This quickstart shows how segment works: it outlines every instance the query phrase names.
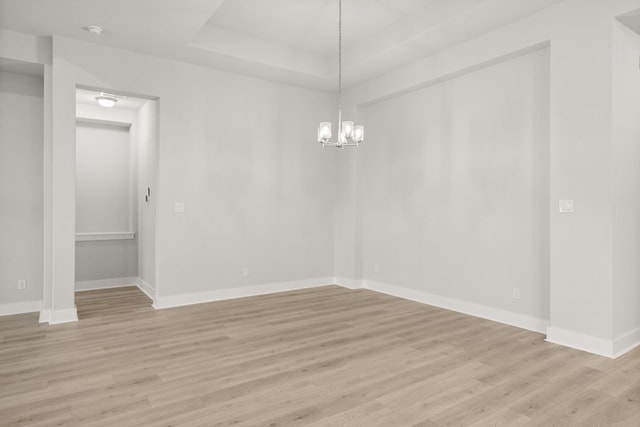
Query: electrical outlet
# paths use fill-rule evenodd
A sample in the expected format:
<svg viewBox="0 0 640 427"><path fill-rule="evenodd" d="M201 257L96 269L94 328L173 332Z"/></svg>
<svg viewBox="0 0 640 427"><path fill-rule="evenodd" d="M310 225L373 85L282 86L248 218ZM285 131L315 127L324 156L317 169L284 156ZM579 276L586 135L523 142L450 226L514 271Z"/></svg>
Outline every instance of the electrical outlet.
<svg viewBox="0 0 640 427"><path fill-rule="evenodd" d="M26 290L27 288L27 281L25 280L18 280L18 290Z"/></svg>
<svg viewBox="0 0 640 427"><path fill-rule="evenodd" d="M250 269L249 267L245 267L243 270L243 277L249 277L250 275Z"/></svg>
<svg viewBox="0 0 640 427"><path fill-rule="evenodd" d="M513 291L512 298L518 300L520 299L520 289L518 288L513 288Z"/></svg>
<svg viewBox="0 0 640 427"><path fill-rule="evenodd" d="M373 267L374 273L379 273L380 269L379 264L375 263Z"/></svg>

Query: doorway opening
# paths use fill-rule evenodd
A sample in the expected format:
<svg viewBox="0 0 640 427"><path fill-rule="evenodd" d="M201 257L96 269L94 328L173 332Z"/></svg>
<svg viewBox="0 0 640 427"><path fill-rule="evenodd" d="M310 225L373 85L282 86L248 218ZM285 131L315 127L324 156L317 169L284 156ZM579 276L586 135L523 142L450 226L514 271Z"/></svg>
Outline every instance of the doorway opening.
<svg viewBox="0 0 640 427"><path fill-rule="evenodd" d="M157 293L156 274L156 209L158 152L157 147L157 98L84 87L76 87L76 205L75 292L93 291L136 286L153 301ZM78 318L85 318L96 312L82 309L92 305L86 303L78 307ZM95 299L105 301L100 292L95 292ZM106 300L117 303L118 298ZM82 300L87 302L87 296L83 295Z"/></svg>

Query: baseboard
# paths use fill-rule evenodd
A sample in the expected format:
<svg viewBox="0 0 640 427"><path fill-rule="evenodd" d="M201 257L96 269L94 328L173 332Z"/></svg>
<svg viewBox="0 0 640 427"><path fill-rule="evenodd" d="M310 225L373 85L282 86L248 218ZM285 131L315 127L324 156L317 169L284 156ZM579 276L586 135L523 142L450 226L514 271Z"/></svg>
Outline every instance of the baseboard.
<svg viewBox="0 0 640 427"><path fill-rule="evenodd" d="M49 309L42 309L41 311L40 309L39 323L49 323L51 318L51 310Z"/></svg>
<svg viewBox="0 0 640 427"><path fill-rule="evenodd" d="M334 284L334 277L324 278L308 279L249 286L234 288L215 290L202 292L155 297L153 307L157 309L162 309L204 303L230 299L241 298L310 288Z"/></svg>
<svg viewBox="0 0 640 427"><path fill-rule="evenodd" d="M138 288L146 294L150 299L155 301L155 288L141 278L137 277L137 284Z"/></svg>
<svg viewBox="0 0 640 427"><path fill-rule="evenodd" d="M84 281L77 281L75 284L75 291L83 291L103 289L120 287L131 286L136 286L138 283L138 277L124 277L122 278L117 278L96 280Z"/></svg>
<svg viewBox="0 0 640 427"><path fill-rule="evenodd" d="M42 300L38 300L34 301L28 301L16 303L0 304L0 316L4 316L20 314L38 312L42 309Z"/></svg>
<svg viewBox="0 0 640 427"><path fill-rule="evenodd" d="M611 358L615 358L613 341L580 333L556 327L548 327L546 341L556 344L599 355Z"/></svg>
<svg viewBox="0 0 640 427"><path fill-rule="evenodd" d="M58 310L51 310L49 324L51 325L72 322L78 321L77 310L74 304L74 308L70 309Z"/></svg>
<svg viewBox="0 0 640 427"><path fill-rule="evenodd" d="M346 287L344 288L351 289L360 289L364 288L364 284L363 280L359 279L354 279L343 277L334 277L333 279L333 283L339 286Z"/></svg>
<svg viewBox="0 0 640 427"><path fill-rule="evenodd" d="M640 345L640 329L636 329L625 334L621 336L614 340L613 345L613 357L616 358L632 350Z"/></svg>
<svg viewBox="0 0 640 427"><path fill-rule="evenodd" d="M544 320L521 314L465 301L452 298L435 295L426 292L398 286L367 280L364 284L366 289L430 305L449 310L506 324L544 334L548 326L548 322Z"/></svg>

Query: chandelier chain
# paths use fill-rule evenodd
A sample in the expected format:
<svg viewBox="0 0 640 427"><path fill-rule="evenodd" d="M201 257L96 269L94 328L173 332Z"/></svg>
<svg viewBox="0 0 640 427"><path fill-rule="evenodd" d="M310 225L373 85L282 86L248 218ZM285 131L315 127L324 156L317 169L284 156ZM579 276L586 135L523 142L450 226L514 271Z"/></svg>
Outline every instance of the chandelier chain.
<svg viewBox="0 0 640 427"><path fill-rule="evenodd" d="M338 93L339 109L339 129L341 126L342 100L342 0L339 0L339 26L338 51L339 55L338 60L338 69L339 95Z"/></svg>

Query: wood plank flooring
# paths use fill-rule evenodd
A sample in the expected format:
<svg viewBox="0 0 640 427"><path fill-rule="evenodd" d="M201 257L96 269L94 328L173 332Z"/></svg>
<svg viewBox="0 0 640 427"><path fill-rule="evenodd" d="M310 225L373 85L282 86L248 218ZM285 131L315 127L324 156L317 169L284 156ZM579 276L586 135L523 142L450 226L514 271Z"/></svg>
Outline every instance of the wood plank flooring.
<svg viewBox="0 0 640 427"><path fill-rule="evenodd" d="M0 317L0 426L367 426L640 426L640 348L614 361L547 343L540 334L368 291L329 286L319 288L155 311L146 296L135 287L83 292L76 294L80 322L50 326L37 324L37 314Z"/></svg>

